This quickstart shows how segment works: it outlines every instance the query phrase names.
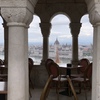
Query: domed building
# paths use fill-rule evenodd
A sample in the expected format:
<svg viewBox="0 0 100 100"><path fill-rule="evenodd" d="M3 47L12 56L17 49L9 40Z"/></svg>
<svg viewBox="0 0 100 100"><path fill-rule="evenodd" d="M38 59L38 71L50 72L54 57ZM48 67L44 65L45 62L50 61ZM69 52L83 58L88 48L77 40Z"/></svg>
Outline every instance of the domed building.
<svg viewBox="0 0 100 100"><path fill-rule="evenodd" d="M55 40L54 45L60 45L60 44L57 38L56 37L56 42Z"/></svg>

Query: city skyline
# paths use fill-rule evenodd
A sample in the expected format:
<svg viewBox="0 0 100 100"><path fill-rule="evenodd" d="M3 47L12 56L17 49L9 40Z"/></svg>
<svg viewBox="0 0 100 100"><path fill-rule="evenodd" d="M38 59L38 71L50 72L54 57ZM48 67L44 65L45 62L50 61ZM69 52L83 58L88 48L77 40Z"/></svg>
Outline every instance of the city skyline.
<svg viewBox="0 0 100 100"><path fill-rule="evenodd" d="M60 42L62 44L72 44L72 38L69 26L70 22L70 20L65 15L59 14L60 15L56 15L51 21L52 26L49 38L49 43L52 44L53 44L56 39L57 38ZM82 18L81 22L82 24L82 28L81 26L78 42L79 40L79 44L87 45L88 44L93 44L93 30L92 26L89 22L89 20L88 15L86 15ZM39 25L40 21L41 22L39 18L39 16L38 18L35 14L32 22L31 22L28 32L29 33L28 36L28 42L34 44L40 44L44 41L43 40L41 32ZM0 44L3 43L4 40L3 39L4 35L3 33L4 33L2 24L3 22L0 17L0 24L1 22L0 28L1 32L0 30ZM37 37L39 38L36 38Z"/></svg>

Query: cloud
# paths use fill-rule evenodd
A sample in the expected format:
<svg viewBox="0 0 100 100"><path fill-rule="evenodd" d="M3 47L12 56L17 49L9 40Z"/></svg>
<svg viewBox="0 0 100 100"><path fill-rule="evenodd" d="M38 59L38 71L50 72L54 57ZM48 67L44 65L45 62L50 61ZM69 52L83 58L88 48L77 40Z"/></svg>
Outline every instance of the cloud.
<svg viewBox="0 0 100 100"><path fill-rule="evenodd" d="M67 38L72 38L72 36L70 35L62 35L58 37L63 38L69 39Z"/></svg>
<svg viewBox="0 0 100 100"><path fill-rule="evenodd" d="M28 42L31 43L35 44L36 43L42 43L43 40L40 27L39 26L40 20L38 16L34 16L33 20L30 25L30 27L28 31Z"/></svg>
<svg viewBox="0 0 100 100"><path fill-rule="evenodd" d="M42 43L42 38L40 36L37 40L37 38L31 38L29 39L29 43Z"/></svg>
<svg viewBox="0 0 100 100"><path fill-rule="evenodd" d="M4 29L2 24L3 22L2 18L0 16L0 43L4 43Z"/></svg>
<svg viewBox="0 0 100 100"><path fill-rule="evenodd" d="M82 37L84 36L84 38L87 37L92 36L93 38L93 28L89 23L86 25L82 26L82 28L81 28L79 36Z"/></svg>
<svg viewBox="0 0 100 100"><path fill-rule="evenodd" d="M70 21L67 16L60 14L56 15L51 21L51 23L55 25L59 25L60 23L60 25L69 24L70 22Z"/></svg>
<svg viewBox="0 0 100 100"><path fill-rule="evenodd" d="M83 16L81 20L82 26L80 30L79 39L79 44L88 44L93 43L93 28L90 22L89 23L89 19L88 15L84 15L86 16Z"/></svg>

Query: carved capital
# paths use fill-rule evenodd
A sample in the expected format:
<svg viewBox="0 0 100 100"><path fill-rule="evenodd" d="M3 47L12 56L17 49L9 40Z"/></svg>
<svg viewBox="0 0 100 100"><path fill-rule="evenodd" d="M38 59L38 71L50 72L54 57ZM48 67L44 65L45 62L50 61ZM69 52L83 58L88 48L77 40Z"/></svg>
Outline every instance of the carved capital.
<svg viewBox="0 0 100 100"><path fill-rule="evenodd" d="M50 33L51 27L51 23L40 23L40 27L42 32L43 37L48 37Z"/></svg>
<svg viewBox="0 0 100 100"><path fill-rule="evenodd" d="M28 25L32 20L33 17L35 4L37 3L37 0L0 0L1 13L2 17L7 21L5 22L11 22L24 23Z"/></svg>
<svg viewBox="0 0 100 100"><path fill-rule="evenodd" d="M92 6L92 8L89 12L90 21L94 26L96 23L100 23L100 4L95 4L93 8Z"/></svg>
<svg viewBox="0 0 100 100"><path fill-rule="evenodd" d="M72 36L77 37L80 31L81 23L70 23L70 27Z"/></svg>
<svg viewBox="0 0 100 100"><path fill-rule="evenodd" d="M13 22L22 23L29 24L31 21L33 16L31 12L26 8L1 8L1 13L2 17L7 21L5 22Z"/></svg>
<svg viewBox="0 0 100 100"><path fill-rule="evenodd" d="M95 25L96 23L100 23L100 1L98 0L86 0L86 2L88 6L89 17L90 19L91 24Z"/></svg>

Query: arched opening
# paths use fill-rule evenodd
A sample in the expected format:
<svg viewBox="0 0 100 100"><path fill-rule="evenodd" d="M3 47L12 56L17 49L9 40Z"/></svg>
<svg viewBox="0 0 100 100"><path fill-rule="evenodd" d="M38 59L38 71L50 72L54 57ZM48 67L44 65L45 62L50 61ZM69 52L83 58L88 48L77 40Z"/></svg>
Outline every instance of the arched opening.
<svg viewBox="0 0 100 100"><path fill-rule="evenodd" d="M0 18L0 59L4 60L4 29L2 23L3 25L3 20L1 16Z"/></svg>
<svg viewBox="0 0 100 100"><path fill-rule="evenodd" d="M71 61L72 57L72 49L71 51L72 45L71 47L72 43L72 37L70 32L69 25L70 21L69 21L68 17L62 14L57 14L59 15L54 16L52 20L51 21L52 27L49 39L49 58L52 58L55 62L60 63L69 63Z"/></svg>
<svg viewBox="0 0 100 100"><path fill-rule="evenodd" d="M88 14L86 15L84 15L81 20L82 25L79 36L79 59L83 58L87 58L91 61L92 61L93 47L93 28L89 21L89 17Z"/></svg>
<svg viewBox="0 0 100 100"><path fill-rule="evenodd" d="M32 23L31 21L30 27L28 33L29 33L28 36L28 45L29 43L28 52L28 56L32 58L34 62L34 64L40 64L42 59L42 53L43 49L42 44L43 43L41 31L39 26L40 20L40 18L36 15L35 14Z"/></svg>

